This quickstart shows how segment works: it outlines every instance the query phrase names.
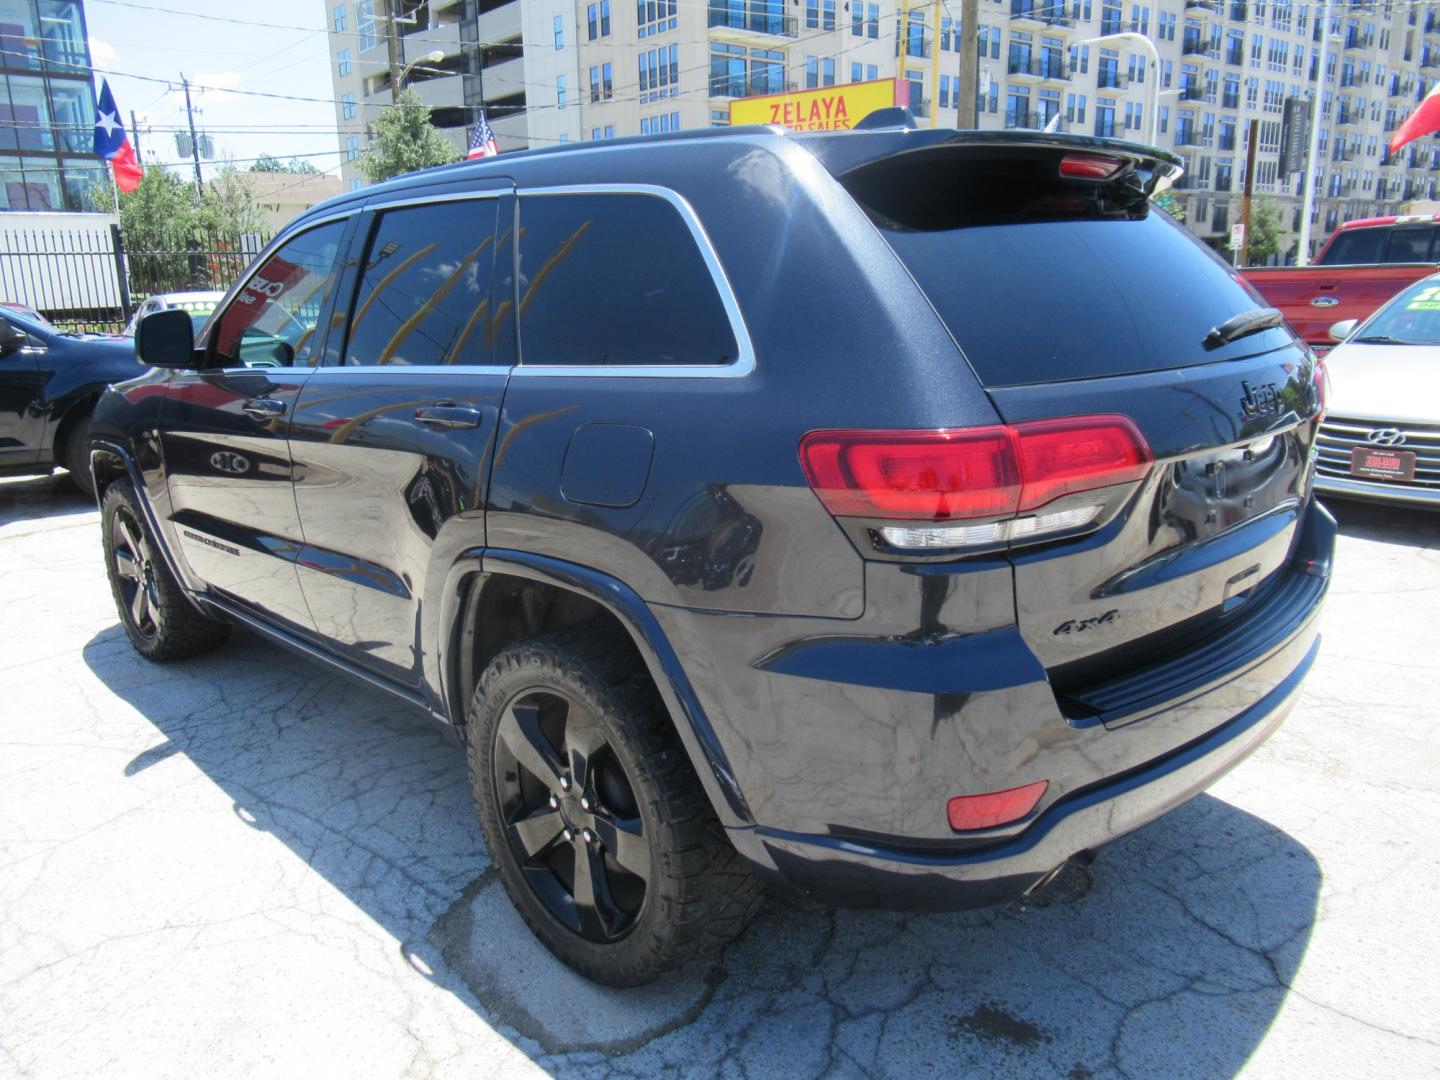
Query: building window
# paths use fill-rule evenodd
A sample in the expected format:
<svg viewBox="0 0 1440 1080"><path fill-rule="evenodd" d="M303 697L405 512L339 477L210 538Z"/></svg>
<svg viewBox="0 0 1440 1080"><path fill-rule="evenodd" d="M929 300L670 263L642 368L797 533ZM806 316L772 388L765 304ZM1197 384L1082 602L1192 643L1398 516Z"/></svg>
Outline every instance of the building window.
<svg viewBox="0 0 1440 1080"><path fill-rule="evenodd" d="M879 39L879 8L878 4L866 4L867 31L867 36L871 39Z"/></svg>
<svg viewBox="0 0 1440 1080"><path fill-rule="evenodd" d="M678 0L637 0L637 14L638 36L642 38L677 28Z"/></svg>
<svg viewBox="0 0 1440 1080"><path fill-rule="evenodd" d="M352 69L351 58L351 52L349 48L344 48L337 51L337 71L340 76L345 76L350 74Z"/></svg>
<svg viewBox="0 0 1440 1080"><path fill-rule="evenodd" d="M836 29L836 0L822 0L822 29L832 31Z"/></svg>
<svg viewBox="0 0 1440 1080"><path fill-rule="evenodd" d="M872 81L878 79L878 65L867 65L866 70L866 81Z"/></svg>
<svg viewBox="0 0 1440 1080"><path fill-rule="evenodd" d="M851 62L851 76L850 80L852 83L862 81L863 77L863 65L858 62Z"/></svg>
<svg viewBox="0 0 1440 1080"><path fill-rule="evenodd" d="M820 21L820 17L819 0L806 0L805 17L805 24L807 29L819 29Z"/></svg>
<svg viewBox="0 0 1440 1080"><path fill-rule="evenodd" d="M599 36L598 31L598 4L592 3L587 5L587 40L594 41Z"/></svg>
<svg viewBox="0 0 1440 1080"><path fill-rule="evenodd" d="M939 76L938 99L938 103L941 108L950 108L950 76L946 75Z"/></svg>
<svg viewBox="0 0 1440 1080"><path fill-rule="evenodd" d="M604 100L611 100L613 97L613 64L610 62L605 62L602 66L602 96Z"/></svg>
<svg viewBox="0 0 1440 1080"><path fill-rule="evenodd" d="M563 23L563 16L557 14L553 19L553 37L555 50L562 50L564 46Z"/></svg>
<svg viewBox="0 0 1440 1080"><path fill-rule="evenodd" d="M864 9L864 5L860 3L854 3L852 6L851 34L856 37L863 37L865 24Z"/></svg>
<svg viewBox="0 0 1440 1080"><path fill-rule="evenodd" d="M592 103L600 101L600 70L598 65L592 65L589 70L590 92L590 100Z"/></svg>
<svg viewBox="0 0 1440 1080"><path fill-rule="evenodd" d="M836 85L836 64L834 58L823 58L821 64L821 76L822 86L829 87Z"/></svg>
<svg viewBox="0 0 1440 1080"><path fill-rule="evenodd" d="M346 161L355 161L360 155L360 141L358 135L351 135L346 137Z"/></svg>
<svg viewBox="0 0 1440 1080"><path fill-rule="evenodd" d="M347 120L356 118L357 113L357 105L355 95L350 92L346 92L341 96L342 112L342 118Z"/></svg>
<svg viewBox="0 0 1440 1080"><path fill-rule="evenodd" d="M564 109L566 105L566 78L563 74L556 77L556 100L557 108Z"/></svg>
<svg viewBox="0 0 1440 1080"><path fill-rule="evenodd" d="M349 182L349 191L358 191L362 187L363 181L361 178L352 178Z"/></svg>
<svg viewBox="0 0 1440 1080"><path fill-rule="evenodd" d="M600 37L608 37L611 33L611 0L601 0L601 20Z"/></svg>
<svg viewBox="0 0 1440 1080"><path fill-rule="evenodd" d="M806 89L814 89L818 88L819 82L819 74L818 59L813 56L807 56L805 61L806 75Z"/></svg>
<svg viewBox="0 0 1440 1080"><path fill-rule="evenodd" d="M332 9L332 22L333 30L338 33L348 30L347 3L340 3L334 5Z"/></svg>
<svg viewBox="0 0 1440 1080"><path fill-rule="evenodd" d="M374 14L374 0L357 0L356 6L357 24L358 50L363 52L373 48L378 44L377 24Z"/></svg>

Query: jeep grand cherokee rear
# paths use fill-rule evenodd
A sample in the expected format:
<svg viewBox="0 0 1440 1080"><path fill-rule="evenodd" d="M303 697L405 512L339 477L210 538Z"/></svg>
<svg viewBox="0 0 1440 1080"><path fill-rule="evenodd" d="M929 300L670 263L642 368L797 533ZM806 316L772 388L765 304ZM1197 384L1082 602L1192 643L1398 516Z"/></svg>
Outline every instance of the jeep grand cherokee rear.
<svg viewBox="0 0 1440 1080"><path fill-rule="evenodd" d="M1315 653L1314 619L1328 581L1334 525L1312 499L1310 458L1321 406L1313 358L1232 273L1148 202L1179 164L1158 150L1065 136L896 130L805 136L737 129L522 154L420 174L339 199L298 221L221 307L196 355L183 325L138 335L145 360L175 368L109 396L97 415L96 473L105 497L107 555L122 621L146 656L171 657L214 646L234 619L423 704L465 738L480 820L501 881L543 943L582 973L616 985L644 981L737 932L754 904L756 875L838 904L958 907L1025 893L1066 861L1178 805L1237 762L1281 722Z"/></svg>

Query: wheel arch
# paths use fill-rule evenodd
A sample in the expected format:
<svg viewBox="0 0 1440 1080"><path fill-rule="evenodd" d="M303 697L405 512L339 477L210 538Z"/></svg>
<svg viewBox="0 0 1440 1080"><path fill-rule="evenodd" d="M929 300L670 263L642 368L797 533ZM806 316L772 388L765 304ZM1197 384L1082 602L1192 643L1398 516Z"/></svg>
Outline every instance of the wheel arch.
<svg viewBox="0 0 1440 1080"><path fill-rule="evenodd" d="M441 667L446 708L457 727L464 724L470 698L486 664L499 651L515 641L566 624L596 618L613 621L623 629L655 685L671 723L686 750L716 814L727 827L751 825L754 821L727 759L667 638L642 599L628 585L600 571L546 556L511 550L489 549L467 553L450 572L441 619L445 644Z"/></svg>

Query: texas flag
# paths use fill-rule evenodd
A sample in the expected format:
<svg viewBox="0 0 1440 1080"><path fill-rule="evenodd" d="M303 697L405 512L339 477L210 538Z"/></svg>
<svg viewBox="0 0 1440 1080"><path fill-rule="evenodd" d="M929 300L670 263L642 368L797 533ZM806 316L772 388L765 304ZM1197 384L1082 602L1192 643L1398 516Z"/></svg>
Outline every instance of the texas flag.
<svg viewBox="0 0 1440 1080"><path fill-rule="evenodd" d="M1389 145L1389 153L1394 154L1405 144L1422 137L1440 131L1440 81L1427 94L1414 111L1400 126L1393 135Z"/></svg>
<svg viewBox="0 0 1440 1080"><path fill-rule="evenodd" d="M122 123L107 81L103 80L98 103L93 146L95 154L111 162L117 187L123 192L133 192L140 184L143 172Z"/></svg>

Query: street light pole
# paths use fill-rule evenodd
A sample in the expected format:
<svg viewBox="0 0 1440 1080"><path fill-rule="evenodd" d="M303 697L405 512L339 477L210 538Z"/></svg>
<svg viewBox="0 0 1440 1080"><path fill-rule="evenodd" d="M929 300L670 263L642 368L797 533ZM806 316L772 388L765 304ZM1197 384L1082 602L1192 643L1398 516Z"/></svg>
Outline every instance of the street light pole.
<svg viewBox="0 0 1440 1080"><path fill-rule="evenodd" d="M1148 123L1148 143L1155 146L1158 135L1158 107L1160 72L1160 62L1157 49L1153 41L1146 36L1135 32L1121 32L1083 40L1077 44L1084 45L1125 41L1133 44L1138 42L1148 52L1151 65L1149 122Z"/></svg>
<svg viewBox="0 0 1440 1080"><path fill-rule="evenodd" d="M1302 209L1296 257L1296 266L1309 266L1309 252L1315 196L1315 179L1318 162L1321 103L1328 61L1331 18L1333 0L1324 0L1322 19L1321 47L1317 61L1317 79L1311 96L1309 144L1306 167L1303 180Z"/></svg>

